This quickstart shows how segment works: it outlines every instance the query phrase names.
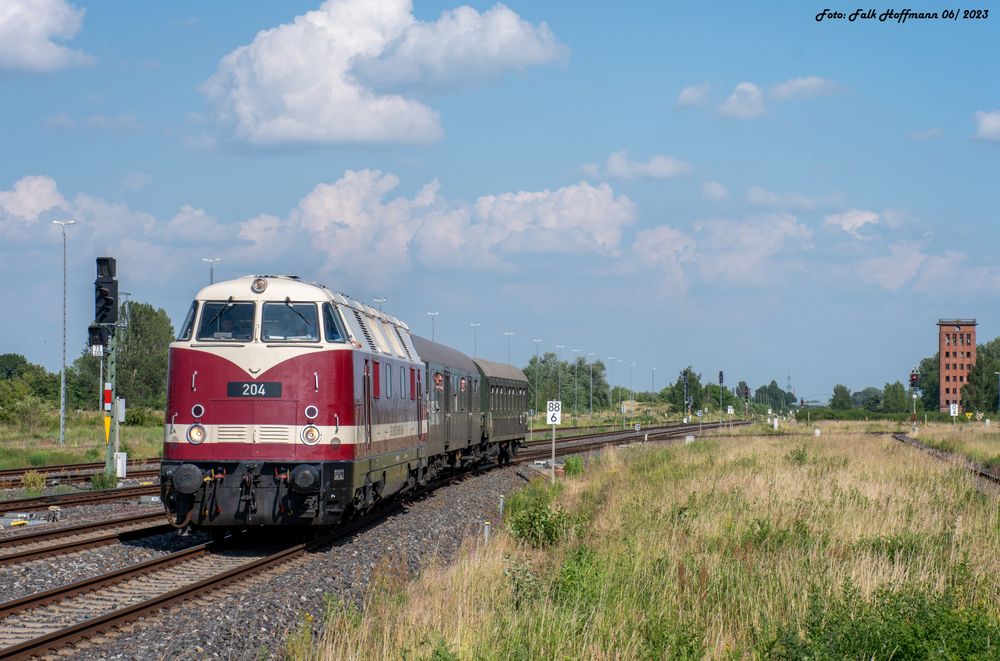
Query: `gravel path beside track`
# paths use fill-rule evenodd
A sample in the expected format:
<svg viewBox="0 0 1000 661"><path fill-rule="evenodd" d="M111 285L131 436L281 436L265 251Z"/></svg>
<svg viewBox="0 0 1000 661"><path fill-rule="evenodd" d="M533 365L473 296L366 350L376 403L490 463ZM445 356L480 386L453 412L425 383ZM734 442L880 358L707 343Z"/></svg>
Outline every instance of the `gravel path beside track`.
<svg viewBox="0 0 1000 661"><path fill-rule="evenodd" d="M70 658L91 659L193 659L213 658L234 659L276 658L282 654L285 635L302 621L302 613L323 614L325 593L359 604L377 566L388 558L404 558L406 570L411 577L434 556L451 561L465 536L481 534L482 522L489 519L496 526L499 495L511 493L525 484L515 472L524 468L507 467L442 488L430 496L325 551L288 563L280 571L254 578L215 594L211 600L189 602L152 618L127 626L118 634L82 644Z"/></svg>

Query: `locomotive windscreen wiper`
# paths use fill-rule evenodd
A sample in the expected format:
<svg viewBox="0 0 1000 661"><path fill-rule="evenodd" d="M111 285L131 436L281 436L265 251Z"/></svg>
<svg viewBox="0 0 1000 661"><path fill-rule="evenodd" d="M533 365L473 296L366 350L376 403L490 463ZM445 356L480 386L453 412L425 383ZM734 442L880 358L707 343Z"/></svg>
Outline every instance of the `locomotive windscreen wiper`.
<svg viewBox="0 0 1000 661"><path fill-rule="evenodd" d="M208 322L207 326L210 326L216 322L223 313L234 305L234 297L230 296L226 304L221 308L219 310L213 318Z"/></svg>
<svg viewBox="0 0 1000 661"><path fill-rule="evenodd" d="M311 324L307 318L292 305L290 301L290 297L286 297L284 302L286 306L290 309L306 323L307 328L311 328Z"/></svg>

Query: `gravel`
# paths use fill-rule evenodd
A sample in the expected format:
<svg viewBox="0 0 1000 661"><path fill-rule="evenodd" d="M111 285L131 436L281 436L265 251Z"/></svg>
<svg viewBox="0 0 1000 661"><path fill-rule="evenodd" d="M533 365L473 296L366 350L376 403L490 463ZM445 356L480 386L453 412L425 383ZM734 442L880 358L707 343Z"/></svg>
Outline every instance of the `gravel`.
<svg viewBox="0 0 1000 661"><path fill-rule="evenodd" d="M0 600L7 601L112 571L208 541L208 535L199 533L182 536L172 531L167 533L125 541L75 553L0 567ZM134 506L131 513L136 513Z"/></svg>
<svg viewBox="0 0 1000 661"><path fill-rule="evenodd" d="M141 505L135 500L123 500L123 501L99 503L88 505L76 505L63 508L60 513L61 519L57 522L36 525L13 527L6 527L0 530L0 538L14 537L24 534L58 529L75 525L100 521L145 513L164 512L163 504L158 503L146 505ZM48 513L45 509L32 511L39 519L44 519ZM4 526L9 524L5 521Z"/></svg>
<svg viewBox="0 0 1000 661"><path fill-rule="evenodd" d="M301 621L306 611L318 619L324 611L324 594L334 595L347 602L360 603L371 580L374 568L388 556L405 557L406 570L412 578L433 557L450 562L467 536L481 534L483 520L497 521L498 496L511 493L524 484L516 467L506 467L444 487L424 499L331 547L283 565L280 569L247 579L205 598L189 602L123 628L117 632L82 644L70 653L72 659L214 659L277 658L283 654L285 635ZM153 553L161 550L121 545L105 549L111 562L127 562L121 553ZM0 586L11 581L0 574Z"/></svg>

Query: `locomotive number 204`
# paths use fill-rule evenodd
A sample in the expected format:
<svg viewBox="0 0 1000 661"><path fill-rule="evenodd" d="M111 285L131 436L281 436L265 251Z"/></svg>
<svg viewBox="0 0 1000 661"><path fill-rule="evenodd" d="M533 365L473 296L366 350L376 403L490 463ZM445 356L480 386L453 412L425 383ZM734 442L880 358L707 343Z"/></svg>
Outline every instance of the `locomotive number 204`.
<svg viewBox="0 0 1000 661"><path fill-rule="evenodd" d="M227 396L232 397L276 398L281 396L282 386L281 382L228 382L227 387Z"/></svg>

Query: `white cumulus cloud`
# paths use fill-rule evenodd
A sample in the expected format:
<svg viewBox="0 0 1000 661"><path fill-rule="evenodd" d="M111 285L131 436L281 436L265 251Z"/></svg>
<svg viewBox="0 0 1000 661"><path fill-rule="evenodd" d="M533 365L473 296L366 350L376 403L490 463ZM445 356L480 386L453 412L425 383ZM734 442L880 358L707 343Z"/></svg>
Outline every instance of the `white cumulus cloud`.
<svg viewBox="0 0 1000 661"><path fill-rule="evenodd" d="M830 194L822 196L813 196L797 193L779 193L767 190L759 186L752 186L747 189L745 197L747 203L753 206L783 209L811 210L834 205L838 203L840 195Z"/></svg>
<svg viewBox="0 0 1000 661"><path fill-rule="evenodd" d="M700 253L699 266L702 277L707 280L729 280L741 283L766 281L774 274L773 259L784 252L797 252L811 248L811 231L791 214L778 213L748 218L741 221L710 219L697 221L694 226L698 236L698 244Z"/></svg>
<svg viewBox="0 0 1000 661"><path fill-rule="evenodd" d="M585 164L582 169L585 175L593 178L608 177L626 179L640 178L669 179L689 173L692 169L690 163L676 158L662 155L654 155L645 161L638 161L631 159L626 151L621 151L610 154L603 168L595 164Z"/></svg>
<svg viewBox="0 0 1000 661"><path fill-rule="evenodd" d="M708 201L717 202L726 201L729 197L729 192L721 183L713 181L707 181L701 185L700 191L702 198Z"/></svg>
<svg viewBox="0 0 1000 661"><path fill-rule="evenodd" d="M832 81L818 76L807 76L788 80L774 86L771 91L771 96L777 100L782 101L833 94L838 90L838 86Z"/></svg>
<svg viewBox="0 0 1000 661"><path fill-rule="evenodd" d="M689 282L684 269L686 264L692 262L696 257L696 245L692 238L680 231L667 225L662 225L654 228L638 231L631 249L642 264L659 272L667 285L679 287L683 291Z"/></svg>
<svg viewBox="0 0 1000 661"><path fill-rule="evenodd" d="M450 86L495 77L508 71L525 69L529 66L565 60L569 50L559 42L545 23L535 27L504 5L498 4L481 14L467 5L443 13L436 22L413 21L379 56L359 58L353 69L360 80L375 88L402 85Z"/></svg>
<svg viewBox="0 0 1000 661"><path fill-rule="evenodd" d="M870 258L861 261L859 271L862 279L875 284L889 291L895 291L914 278L928 256L923 252L919 243L910 241L902 241L891 245L889 255Z"/></svg>
<svg viewBox="0 0 1000 661"><path fill-rule="evenodd" d="M65 211L69 209L68 203L59 192L56 183L52 178L45 176L27 176L17 181L11 190L0 191L0 221L6 225L13 222L30 223L36 222L41 214L51 209L59 209Z"/></svg>
<svg viewBox="0 0 1000 661"><path fill-rule="evenodd" d="M46 72L68 67L87 64L93 61L92 57L79 51L72 50L55 42L73 38L81 28L85 12L62 0L3 0L0 4L0 69L40 72Z"/></svg>
<svg viewBox="0 0 1000 661"><path fill-rule="evenodd" d="M731 95L718 108L718 112L725 116L744 119L748 119L758 117L764 113L764 96L762 90L755 84L748 82L740 82L735 88Z"/></svg>
<svg viewBox="0 0 1000 661"><path fill-rule="evenodd" d="M259 216L241 224L240 236L251 244L250 251L270 254L291 251L318 262L320 270L345 274L365 273L369 278L386 280L405 270L415 259L430 267L479 269L502 266L506 258L531 253L554 254L615 253L621 241L623 227L634 221L634 204L626 196L616 196L608 184L596 186L583 182L553 190L515 192L481 196L472 204L448 201L440 192L440 184L435 180L422 187L412 198L392 195L399 185L398 177L375 170L348 171L336 182L317 185L286 218Z"/></svg>
<svg viewBox="0 0 1000 661"><path fill-rule="evenodd" d="M977 126L976 137L985 140L1000 140L1000 110L989 112L980 111L975 114L975 118Z"/></svg>
<svg viewBox="0 0 1000 661"><path fill-rule="evenodd" d="M837 226L855 238L860 239L863 237L857 231L866 225L878 223L880 217L877 213L866 210L851 209L845 212L837 214L832 214L825 216L823 225Z"/></svg>
<svg viewBox="0 0 1000 661"><path fill-rule="evenodd" d="M710 90L710 82L705 82L699 85L695 85L684 87L679 94L677 102L677 107L682 108L702 106L707 99L708 94Z"/></svg>
<svg viewBox="0 0 1000 661"><path fill-rule="evenodd" d="M379 91L385 87L399 84L433 86L472 81L535 64L563 59L567 52L544 23L534 27L501 4L481 14L468 6L445 12L436 22L426 23L414 19L410 0L328 0L318 9L296 17L292 22L258 33L251 44L237 48L222 59L215 73L201 88L216 108L216 119L232 128L236 139L259 145L290 143L422 143L437 140L442 134L438 113L424 103L401 94Z"/></svg>

